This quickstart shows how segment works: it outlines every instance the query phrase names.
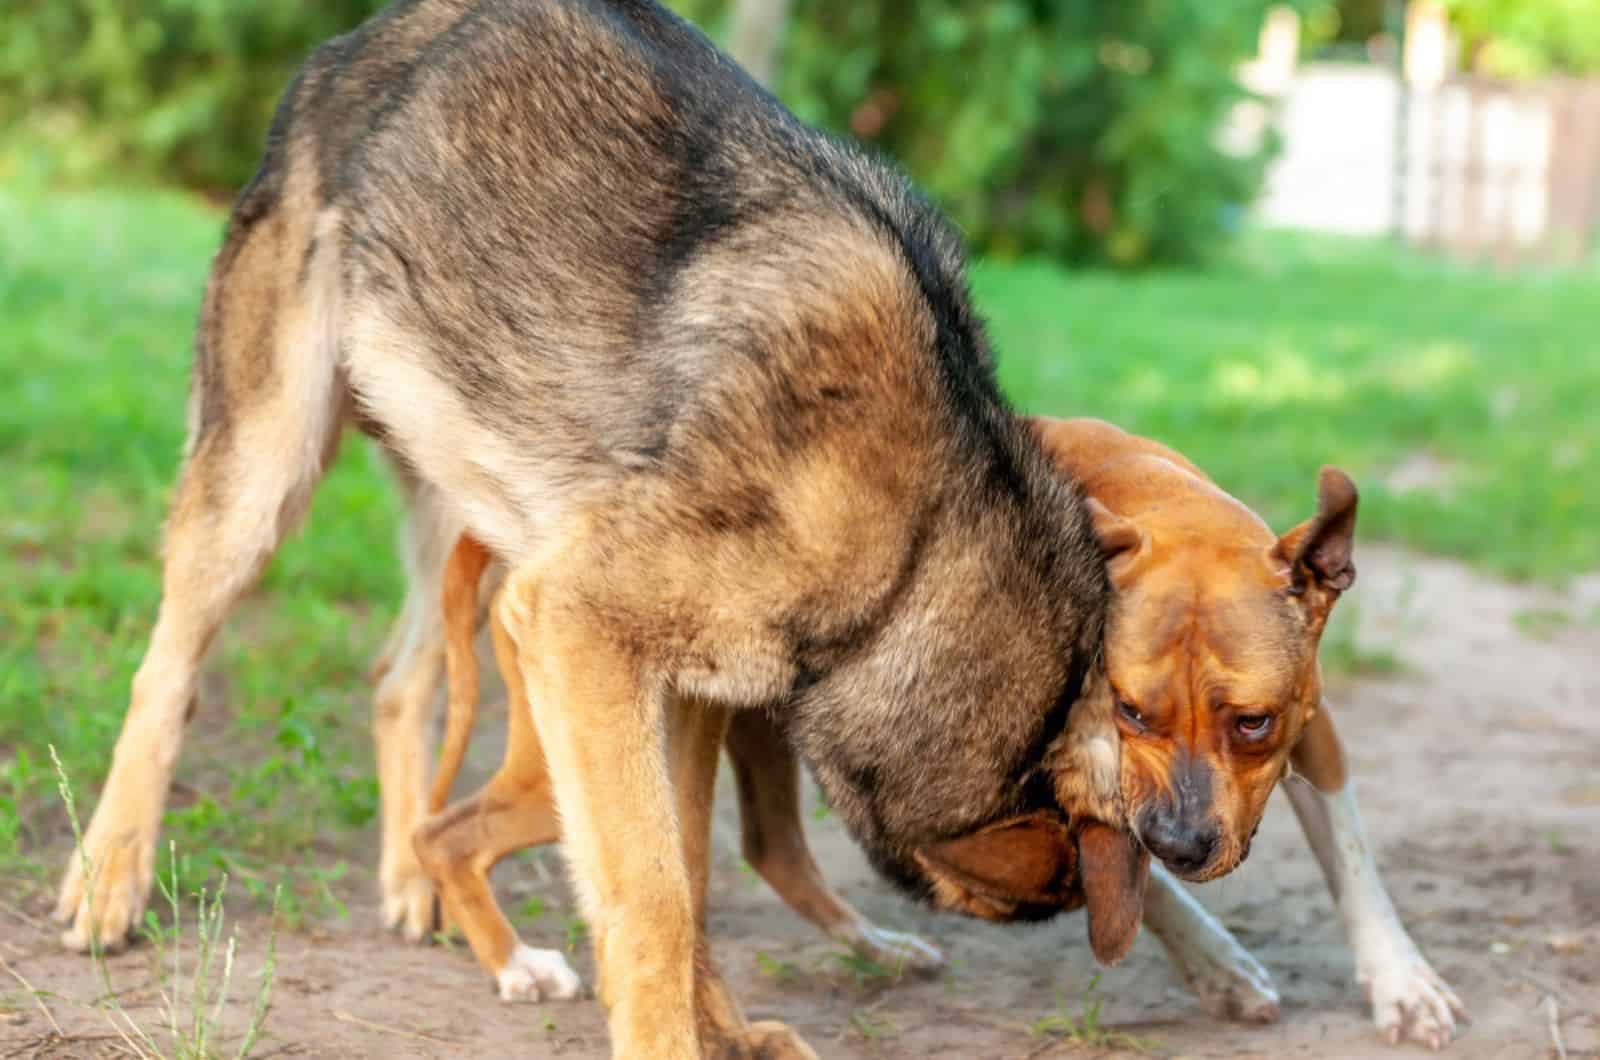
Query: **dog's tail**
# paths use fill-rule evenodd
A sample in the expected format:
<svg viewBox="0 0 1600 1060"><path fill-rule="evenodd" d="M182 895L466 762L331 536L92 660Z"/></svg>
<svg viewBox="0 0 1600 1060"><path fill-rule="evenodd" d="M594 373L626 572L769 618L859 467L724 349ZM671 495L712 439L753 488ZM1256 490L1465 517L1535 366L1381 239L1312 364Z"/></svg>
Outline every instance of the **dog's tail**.
<svg viewBox="0 0 1600 1060"><path fill-rule="evenodd" d="M479 677L474 643L476 629L478 588L491 557L486 548L469 534L463 533L457 541L445 566L442 593L442 612L445 629L448 700L445 734L438 767L429 797L429 813L436 814L444 808L455 779L460 770L476 717Z"/></svg>

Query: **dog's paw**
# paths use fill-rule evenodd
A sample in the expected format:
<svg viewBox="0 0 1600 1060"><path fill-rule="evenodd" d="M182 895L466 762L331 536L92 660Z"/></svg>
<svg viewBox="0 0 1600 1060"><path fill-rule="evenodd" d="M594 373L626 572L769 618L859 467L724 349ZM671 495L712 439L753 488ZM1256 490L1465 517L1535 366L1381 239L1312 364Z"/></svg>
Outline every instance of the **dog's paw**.
<svg viewBox="0 0 1600 1060"><path fill-rule="evenodd" d="M1268 1024L1279 1019L1280 998L1267 971L1246 952L1244 963L1230 967L1218 966L1208 975L1191 979L1190 984L1202 1006L1216 1018L1239 1022Z"/></svg>
<svg viewBox="0 0 1600 1060"><path fill-rule="evenodd" d="M819 1060L817 1055L794 1030L785 1024L773 1021L759 1021L743 1027L714 1042L705 1050L708 1060Z"/></svg>
<svg viewBox="0 0 1600 1060"><path fill-rule="evenodd" d="M433 885L412 852L408 850L384 858L380 870L380 885L384 926L390 930L398 930L406 940L417 943L428 941L441 926Z"/></svg>
<svg viewBox="0 0 1600 1060"><path fill-rule="evenodd" d="M870 923L862 924L859 935L849 939L849 944L856 954L897 974L912 974L920 976L932 976L943 972L947 965L946 959L939 949L916 935L885 929Z"/></svg>
<svg viewBox="0 0 1600 1060"><path fill-rule="evenodd" d="M153 843L133 830L124 831L111 841L98 840L92 826L83 851L75 851L63 879L53 917L68 926L60 938L65 948L85 954L97 945L103 952L113 953L122 950L142 917L153 878ZM89 866L87 885L84 870L85 857Z"/></svg>
<svg viewBox="0 0 1600 1060"><path fill-rule="evenodd" d="M1374 1023L1386 1042L1394 1046L1408 1039L1437 1051L1453 1041L1458 1022L1467 1022L1465 1006L1408 939L1403 944L1392 947L1382 957L1363 961L1357 977L1371 1003Z"/></svg>
<svg viewBox="0 0 1600 1060"><path fill-rule="evenodd" d="M1183 978L1206 1010L1216 1018L1239 1022L1270 1023L1278 1020L1280 999L1269 973L1256 958L1225 933L1185 939L1168 950Z"/></svg>
<svg viewBox="0 0 1600 1060"><path fill-rule="evenodd" d="M582 982L559 951L535 949L519 943L505 967L496 976L498 996L503 1001L567 1000L578 996Z"/></svg>

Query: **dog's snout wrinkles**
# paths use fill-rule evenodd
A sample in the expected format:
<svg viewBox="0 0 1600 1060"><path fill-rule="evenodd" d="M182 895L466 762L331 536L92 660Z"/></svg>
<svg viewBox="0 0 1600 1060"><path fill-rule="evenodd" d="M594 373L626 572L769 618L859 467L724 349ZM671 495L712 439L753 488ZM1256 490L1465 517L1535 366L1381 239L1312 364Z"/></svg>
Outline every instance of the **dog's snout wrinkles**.
<svg viewBox="0 0 1600 1060"><path fill-rule="evenodd" d="M1198 874L1211 863L1222 842L1222 829L1213 814L1213 774L1208 762L1201 756L1179 755L1173 769L1174 797L1157 801L1145 809L1138 822L1140 838L1149 851L1179 874L1189 876Z"/></svg>
<svg viewBox="0 0 1600 1060"><path fill-rule="evenodd" d="M1215 853L1220 840L1220 831L1213 825L1187 822L1178 814L1158 813L1148 815L1148 821L1141 830L1141 837L1146 848L1180 874L1191 874L1199 871L1210 862Z"/></svg>

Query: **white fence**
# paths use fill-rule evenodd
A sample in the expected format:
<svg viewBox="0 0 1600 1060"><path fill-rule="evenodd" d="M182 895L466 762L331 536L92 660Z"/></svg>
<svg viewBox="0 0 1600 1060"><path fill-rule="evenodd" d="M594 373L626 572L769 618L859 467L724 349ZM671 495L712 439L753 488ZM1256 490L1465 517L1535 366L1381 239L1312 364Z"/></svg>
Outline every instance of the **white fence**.
<svg viewBox="0 0 1600 1060"><path fill-rule="evenodd" d="M1600 83L1579 81L1509 83L1477 78L1451 78L1434 87L1409 85L1402 105L1400 79L1393 71L1373 65L1316 63L1304 66L1278 85L1272 120L1283 141L1284 151L1273 167L1256 211L1269 224L1357 234L1403 233L1413 243L1471 257L1501 260L1574 261L1590 253L1600 218Z"/></svg>

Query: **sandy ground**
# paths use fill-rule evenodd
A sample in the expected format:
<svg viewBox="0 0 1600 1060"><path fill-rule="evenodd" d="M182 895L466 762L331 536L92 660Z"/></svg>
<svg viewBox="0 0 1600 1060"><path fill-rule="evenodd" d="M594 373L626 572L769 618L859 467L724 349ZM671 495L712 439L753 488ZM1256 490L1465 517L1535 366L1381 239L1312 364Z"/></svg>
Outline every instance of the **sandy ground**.
<svg viewBox="0 0 1600 1060"><path fill-rule="evenodd" d="M1556 1056L1551 1018L1569 1057L1600 1057L1600 696L1600 578L1559 594L1494 582L1453 564L1370 547L1361 553L1361 583L1341 607L1358 609L1362 645L1394 652L1405 664L1399 675L1342 681L1333 690L1333 705L1353 759L1369 827L1394 898L1416 939L1469 1005L1475 1022L1449 1051L1459 1058ZM732 798L720 801L712 915L717 958L751 1016L780 1018L800 1027L823 1058L1031 1058L1111 1052L1029 1032L1032 1023L1061 1010L1079 1016L1095 970L1080 916L1028 928L1003 928L939 916L911 907L876 881L833 819L809 829L830 879L873 918L938 941L956 964L936 981L858 981L830 947L740 866ZM601 1010L593 1000L518 1006L499 1003L465 948L415 948L381 935L362 886L347 919L279 938L279 972L260 1057L605 1057ZM1201 1057L1356 1057L1392 1055L1372 1031L1332 903L1283 799L1270 808L1251 860L1236 873L1196 892L1273 972L1284 999L1281 1021L1267 1028L1214 1022L1189 996L1149 937L1099 981L1100 1019L1153 1055ZM0 1056L128 1055L105 1015L89 1005L104 992L87 961L57 952L41 896L1 903ZM534 945L561 946L567 896L558 874L521 861L503 867L497 882L517 903L542 894L551 911L528 938ZM110 976L127 1013L152 1028L165 1019L149 946L110 960ZM242 1025L267 934L264 920L244 913L235 986L224 1021L231 1035ZM474 754L480 768L496 760L491 713ZM14 985L18 975L43 992L50 1017ZM588 977L589 955L580 946L574 964ZM1551 609L1573 616L1571 623L1548 620Z"/></svg>

